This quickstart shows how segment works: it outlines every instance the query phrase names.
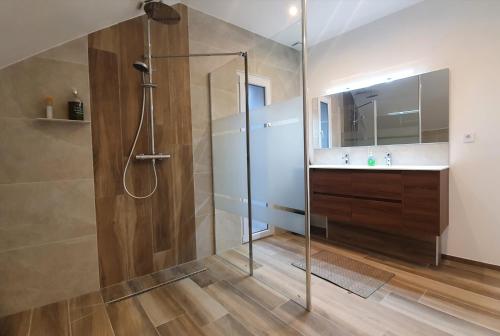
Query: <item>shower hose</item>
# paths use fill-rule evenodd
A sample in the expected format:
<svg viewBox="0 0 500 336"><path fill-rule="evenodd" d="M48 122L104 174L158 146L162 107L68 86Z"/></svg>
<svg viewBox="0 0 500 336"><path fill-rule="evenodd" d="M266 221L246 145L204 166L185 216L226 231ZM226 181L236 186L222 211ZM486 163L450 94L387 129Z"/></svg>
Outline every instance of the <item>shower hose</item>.
<svg viewBox="0 0 500 336"><path fill-rule="evenodd" d="M136 195L129 191L127 187L126 181L126 177L127 171L137 143L141 129L143 124L145 112L146 89L144 86L143 91L142 100L141 117L132 147L125 166L123 174L123 185L124 189L129 196L135 199L144 199L149 197L153 195L157 188L158 182L158 178L154 159L151 160L152 164L152 167L154 175L154 181L155 179L153 190L149 193L145 195L141 196ZM144 80L144 74L143 76L143 82Z"/></svg>

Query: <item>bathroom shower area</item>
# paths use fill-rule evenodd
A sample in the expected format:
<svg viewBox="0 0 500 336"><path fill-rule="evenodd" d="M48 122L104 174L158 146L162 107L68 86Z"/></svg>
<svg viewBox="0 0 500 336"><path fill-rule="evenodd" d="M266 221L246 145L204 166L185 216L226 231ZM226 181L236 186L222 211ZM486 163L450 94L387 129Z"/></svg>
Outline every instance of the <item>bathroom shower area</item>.
<svg viewBox="0 0 500 336"><path fill-rule="evenodd" d="M158 14L168 16L168 20L140 17L92 34L89 38L89 56L95 179L99 253L99 261L101 286L105 287L215 254L249 274L259 274L259 265L253 254L254 241L290 232L304 236L304 173L300 51L254 35L178 4L174 12ZM232 41L223 38L227 31L238 34ZM305 294L296 294L298 299L305 300ZM200 265L194 272L204 271ZM214 32L208 36L207 29Z"/></svg>
<svg viewBox="0 0 500 336"><path fill-rule="evenodd" d="M46 147L32 149L47 154L37 158L35 165L53 173L34 177L37 193L26 186L19 196L32 194L30 200L45 199L45 206L30 209L29 217L22 219L34 226L41 215L45 226L29 242L21 241L24 232L5 226L3 241L11 243L13 252L0 262L0 269L16 277L4 280L0 290L2 316L31 309L32 313L64 309L65 300L84 294L92 301L99 292L103 303L117 311L157 294L156 289L174 285L176 291L194 291L192 300L204 300L210 287L221 296L229 287L231 293L247 287L267 288L276 307L291 299L303 306L307 306L306 273L291 262L301 262L305 268L305 214L303 110L300 43L289 46L261 36L182 4L168 6L159 2L146 2L143 6L144 14L97 31L3 70L0 75L13 79L22 72L24 82L13 80L19 89L31 78L32 112L36 119L22 129L47 142ZM84 121L67 120L64 103L66 96L55 96L54 119L46 118L39 98L63 90L78 91L83 103ZM48 88L40 83L49 70L40 60L51 63ZM23 263L7 264L23 252ZM77 63L80 83L66 74L74 74ZM66 81L57 82L57 73L65 74ZM44 214L44 207L58 208ZM301 42L299 31L293 41Z"/></svg>
<svg viewBox="0 0 500 336"><path fill-rule="evenodd" d="M183 55L189 53L186 20L177 20L171 24L139 17L91 34L88 39L95 191L100 284L105 287L162 269L195 259L196 253L192 147L189 84L189 59L153 63L149 57L149 51L161 54ZM179 8L179 15L187 17L186 8ZM175 43L163 43L167 38Z"/></svg>
<svg viewBox="0 0 500 336"><path fill-rule="evenodd" d="M258 265L253 256L253 241L287 231L304 236L304 177L300 51L254 35L178 4L169 12L148 12L148 3L145 8L149 19L140 17L89 35L89 55L96 206L100 284L106 288L111 286L109 300L114 301L136 294L135 290L116 290L113 286L122 282L214 255L251 275L258 274ZM206 35L207 28L242 34L233 41L223 40L223 34ZM206 268L200 263L192 266L192 273L203 272ZM305 301L305 290L295 294L297 300ZM139 285L140 292L149 290L147 285Z"/></svg>
<svg viewBox="0 0 500 336"><path fill-rule="evenodd" d="M254 269L250 263L253 241L288 231L304 235L304 191L302 101L300 94L300 51L248 34L247 40L239 40L219 46L223 35L215 34L215 42L208 41L196 24L202 14L191 11L190 27L187 7L178 5L179 17L165 23L140 17L92 34L89 38L89 55L93 121L96 192L96 213L109 227L102 231L103 240L98 242L107 252L100 256L101 285L106 286L215 254L253 275ZM238 28L212 20L215 29L231 29L244 33ZM111 107L112 111L104 117L100 111ZM145 62L139 59L146 45ZM110 156L116 158L114 168L109 161ZM109 180L121 183L109 188ZM110 250L112 244L126 249L115 248ZM123 173L123 189L120 179Z"/></svg>

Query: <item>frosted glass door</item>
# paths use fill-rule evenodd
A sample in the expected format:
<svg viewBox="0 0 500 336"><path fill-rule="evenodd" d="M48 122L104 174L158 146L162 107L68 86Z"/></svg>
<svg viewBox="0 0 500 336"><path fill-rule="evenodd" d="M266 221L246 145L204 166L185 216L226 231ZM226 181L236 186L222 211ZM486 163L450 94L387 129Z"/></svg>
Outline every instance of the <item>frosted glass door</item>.
<svg viewBox="0 0 500 336"><path fill-rule="evenodd" d="M253 201L252 208L254 219L295 233L304 234L304 186L302 101L301 96L292 99L251 111L250 115L251 125L251 161L252 195Z"/></svg>
<svg viewBox="0 0 500 336"><path fill-rule="evenodd" d="M210 74L210 101L212 152L214 214L215 246L216 253L235 265L249 272L248 263L243 265L234 261L233 256L241 254L245 256L249 255L248 230L244 231L244 219L248 217L247 168L245 114L240 112L239 91L239 80L237 73L242 66L241 59L235 59Z"/></svg>

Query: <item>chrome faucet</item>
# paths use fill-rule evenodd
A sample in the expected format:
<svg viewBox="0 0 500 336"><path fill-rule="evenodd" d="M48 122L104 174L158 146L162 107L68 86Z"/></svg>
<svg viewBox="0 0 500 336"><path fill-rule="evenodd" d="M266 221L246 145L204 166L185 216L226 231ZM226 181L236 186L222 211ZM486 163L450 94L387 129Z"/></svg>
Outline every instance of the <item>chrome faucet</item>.
<svg viewBox="0 0 500 336"><path fill-rule="evenodd" d="M386 166L391 166L392 164L392 156L390 152L387 152L385 156L385 162Z"/></svg>
<svg viewBox="0 0 500 336"><path fill-rule="evenodd" d="M342 159L347 166L349 163L349 153L343 153L342 155Z"/></svg>

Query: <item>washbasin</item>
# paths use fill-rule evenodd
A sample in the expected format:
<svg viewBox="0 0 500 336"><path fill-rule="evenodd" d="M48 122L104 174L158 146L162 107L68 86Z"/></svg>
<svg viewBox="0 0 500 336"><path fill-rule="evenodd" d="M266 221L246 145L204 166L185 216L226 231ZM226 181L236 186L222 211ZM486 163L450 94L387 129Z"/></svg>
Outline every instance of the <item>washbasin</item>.
<svg viewBox="0 0 500 336"><path fill-rule="evenodd" d="M344 164L316 164L314 165L310 165L309 168L316 169L349 169L372 170L426 170L437 171L444 170L450 168L446 165L393 165L389 166L383 165L370 166L366 165Z"/></svg>

